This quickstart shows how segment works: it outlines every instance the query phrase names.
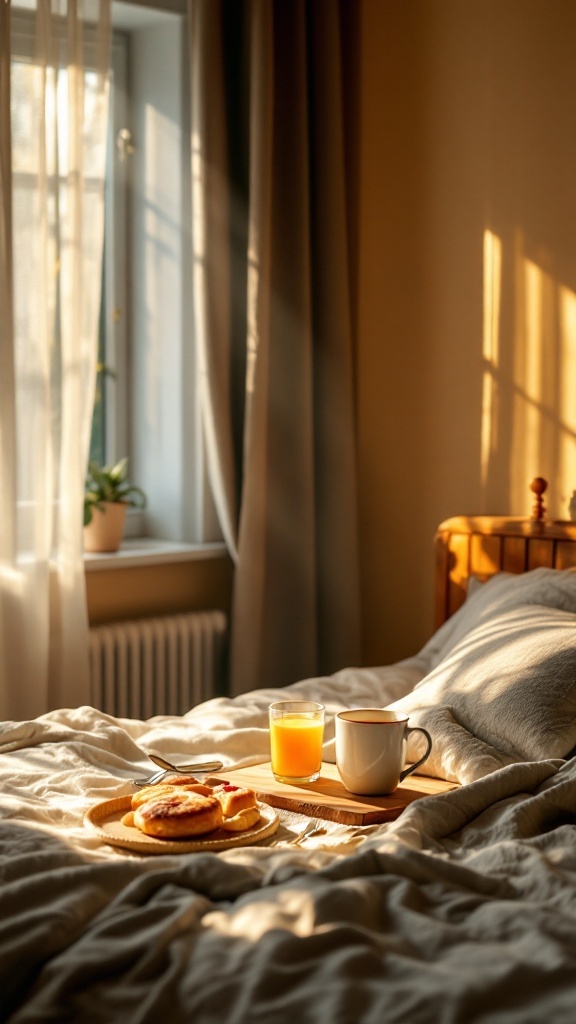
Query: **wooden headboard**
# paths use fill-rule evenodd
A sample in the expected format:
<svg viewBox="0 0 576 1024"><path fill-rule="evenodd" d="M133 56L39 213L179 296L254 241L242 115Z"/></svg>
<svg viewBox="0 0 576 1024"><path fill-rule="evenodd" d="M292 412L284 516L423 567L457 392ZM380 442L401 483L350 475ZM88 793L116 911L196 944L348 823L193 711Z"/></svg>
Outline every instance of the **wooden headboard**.
<svg viewBox="0 0 576 1024"><path fill-rule="evenodd" d="M547 520L542 503L536 505L533 518L495 517L491 516L450 518L440 525L435 536L436 577L435 596L435 629L439 626L462 605L466 597L468 582L471 575L485 580L500 570L519 573L540 567L547 567L559 569L576 568L576 521Z"/></svg>

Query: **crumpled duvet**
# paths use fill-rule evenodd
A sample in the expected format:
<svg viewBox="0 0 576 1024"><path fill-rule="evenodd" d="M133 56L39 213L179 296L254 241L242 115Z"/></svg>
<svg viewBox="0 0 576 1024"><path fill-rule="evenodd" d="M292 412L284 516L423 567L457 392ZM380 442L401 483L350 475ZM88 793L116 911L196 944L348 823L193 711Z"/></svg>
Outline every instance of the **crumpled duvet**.
<svg viewBox="0 0 576 1024"><path fill-rule="evenodd" d="M146 723L117 720L89 708L55 712L31 723L4 723L0 737L0 1018L13 1024L35 1022L187 1024L282 1024L295 1021L319 1024L474 1024L573 1024L576 1004L576 763L555 760L511 765L463 788L413 803L395 823L354 830L349 852L322 845L320 838L297 849L271 843L212 854L148 857L105 846L82 826L83 812L96 801L132 791L129 780L145 768L147 750L178 759L219 755L228 765L268 759L265 705L278 691L261 691L229 701L210 701L180 719L156 719ZM425 666L412 660L393 670L348 676L345 686L314 679L297 685L297 692L324 698L333 712L346 691L350 706L391 700L424 673ZM328 728L325 755L330 756L332 739Z"/></svg>

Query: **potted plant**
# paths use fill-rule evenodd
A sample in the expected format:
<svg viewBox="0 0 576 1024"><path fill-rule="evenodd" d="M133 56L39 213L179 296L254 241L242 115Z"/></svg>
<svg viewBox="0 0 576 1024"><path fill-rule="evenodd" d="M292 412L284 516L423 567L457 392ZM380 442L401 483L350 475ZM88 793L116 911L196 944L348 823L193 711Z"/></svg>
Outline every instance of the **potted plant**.
<svg viewBox="0 0 576 1024"><path fill-rule="evenodd" d="M140 488L129 483L126 478L128 458L124 458L112 466L101 466L94 460L90 460L85 484L84 507L84 550L95 552L110 552L118 550L123 534L126 512L129 506L140 508L146 507L146 497Z"/></svg>

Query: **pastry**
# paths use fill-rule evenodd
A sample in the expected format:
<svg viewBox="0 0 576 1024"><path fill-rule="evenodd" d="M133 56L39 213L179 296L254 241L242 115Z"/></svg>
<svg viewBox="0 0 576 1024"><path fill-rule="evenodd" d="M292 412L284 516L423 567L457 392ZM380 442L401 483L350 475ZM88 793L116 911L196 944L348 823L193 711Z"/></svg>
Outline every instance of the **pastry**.
<svg viewBox="0 0 576 1024"><path fill-rule="evenodd" d="M192 777L180 777L169 782L141 788L131 799L131 809L121 819L124 826L136 828L146 835L161 839L186 838L206 835L218 828L231 833L245 831L258 822L260 815L255 794L252 790L215 778L210 780L212 785L200 783Z"/></svg>
<svg viewBox="0 0 576 1024"><path fill-rule="evenodd" d="M169 781L165 781L163 784L180 787L181 786L186 787L192 785L205 785L205 783L201 783L197 778L190 776L175 775L170 777Z"/></svg>
<svg viewBox="0 0 576 1024"><path fill-rule="evenodd" d="M234 832L238 832L247 830L257 823L260 818L260 812L257 806L253 806L243 810L229 818L225 817L220 827L223 831Z"/></svg>
<svg viewBox="0 0 576 1024"><path fill-rule="evenodd" d="M158 796L140 804L134 812L134 826L146 835L161 838L185 838L204 835L215 830L222 824L223 816L221 805L215 797L184 790L180 786L170 794Z"/></svg>
<svg viewBox="0 0 576 1024"><path fill-rule="evenodd" d="M214 796L220 801L225 818L232 818L242 811L256 807L256 800L255 793L248 788L236 786L226 782L214 787L213 792Z"/></svg>
<svg viewBox="0 0 576 1024"><path fill-rule="evenodd" d="M192 778L185 777L176 784L170 783L165 783L149 786L145 786L140 789L132 797L131 805L133 810L145 803L151 799L156 799L162 796L168 796L175 792L195 792L205 796L212 795L212 789Z"/></svg>

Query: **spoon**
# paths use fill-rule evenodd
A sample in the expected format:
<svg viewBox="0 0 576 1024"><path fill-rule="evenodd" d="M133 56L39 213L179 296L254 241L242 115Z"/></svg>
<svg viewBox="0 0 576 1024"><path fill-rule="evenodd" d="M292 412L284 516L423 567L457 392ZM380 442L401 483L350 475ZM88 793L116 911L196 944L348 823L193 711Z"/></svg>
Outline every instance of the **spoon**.
<svg viewBox="0 0 576 1024"><path fill-rule="evenodd" d="M149 754L150 760L161 768L171 772L186 774L189 772L200 771L204 772L209 771L219 771L223 766L223 762L215 760L215 761L190 764L176 766L165 759L157 755Z"/></svg>
<svg viewBox="0 0 576 1024"><path fill-rule="evenodd" d="M174 774L187 774L192 770L194 773L218 771L223 768L223 763L219 761L213 761L178 767L171 765L167 768L162 767L150 776L131 780L135 785L139 787L154 785L164 779L167 775ZM170 763L161 758L157 759L149 755L156 763L160 762L169 765Z"/></svg>

